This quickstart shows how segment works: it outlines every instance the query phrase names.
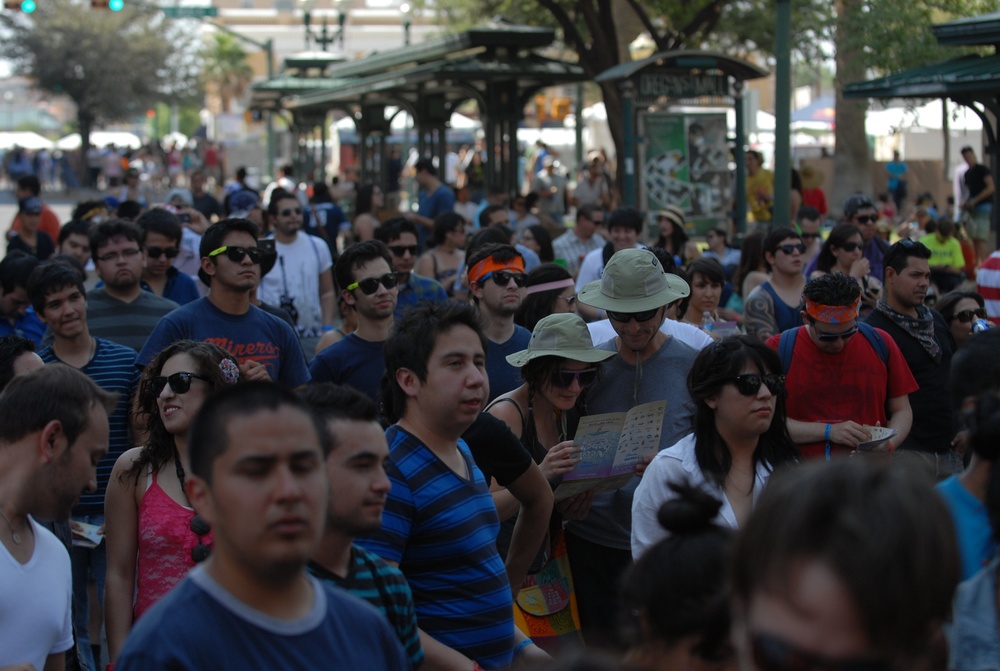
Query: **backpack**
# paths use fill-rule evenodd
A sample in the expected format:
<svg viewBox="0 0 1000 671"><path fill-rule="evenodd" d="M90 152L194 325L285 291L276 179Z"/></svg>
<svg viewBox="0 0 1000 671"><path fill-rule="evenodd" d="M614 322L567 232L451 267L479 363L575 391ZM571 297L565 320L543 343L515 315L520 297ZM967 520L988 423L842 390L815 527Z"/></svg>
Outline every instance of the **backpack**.
<svg viewBox="0 0 1000 671"><path fill-rule="evenodd" d="M884 339L875 328L866 323L858 321L857 326L859 331L867 340L884 364L888 366L889 349ZM778 352L782 367L783 373L787 374L791 364L793 352L799 327L782 332L779 339Z"/></svg>

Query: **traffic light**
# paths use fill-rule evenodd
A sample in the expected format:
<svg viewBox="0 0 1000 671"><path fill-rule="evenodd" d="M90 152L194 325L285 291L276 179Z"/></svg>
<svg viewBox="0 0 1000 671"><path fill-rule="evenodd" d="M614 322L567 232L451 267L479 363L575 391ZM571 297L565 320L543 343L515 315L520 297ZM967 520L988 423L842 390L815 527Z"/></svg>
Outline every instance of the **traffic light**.
<svg viewBox="0 0 1000 671"><path fill-rule="evenodd" d="M27 13L31 13L35 11L37 7L35 0L4 0L4 9L12 11L21 11Z"/></svg>

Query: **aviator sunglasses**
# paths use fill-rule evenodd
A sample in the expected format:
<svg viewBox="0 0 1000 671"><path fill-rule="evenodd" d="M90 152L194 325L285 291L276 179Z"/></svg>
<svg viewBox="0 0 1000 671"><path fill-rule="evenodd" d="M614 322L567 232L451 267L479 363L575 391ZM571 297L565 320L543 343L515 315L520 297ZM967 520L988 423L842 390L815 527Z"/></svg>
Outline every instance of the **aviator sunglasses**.
<svg viewBox="0 0 1000 671"><path fill-rule="evenodd" d="M347 292L359 288L366 295L371 295L376 293L380 284L388 290L397 286L398 282L398 277L397 273L388 273L379 277L368 278L363 280L354 282L346 287Z"/></svg>
<svg viewBox="0 0 1000 671"><path fill-rule="evenodd" d="M746 396L753 396L757 395L762 385L766 385L771 394L777 396L784 392L785 384L785 376L781 374L771 374L762 375L754 374L745 374L737 376L733 379L740 394Z"/></svg>
<svg viewBox="0 0 1000 671"><path fill-rule="evenodd" d="M207 382L211 381L207 377L193 373L187 372L178 372L168 376L157 376L150 379L149 382L153 391L157 396L161 394L168 383L175 394L186 394L190 389L191 385L193 379L199 379Z"/></svg>
<svg viewBox="0 0 1000 671"><path fill-rule="evenodd" d="M597 368L588 368L579 370L565 370L561 369L556 372L552 379L552 384L557 387L562 388L569 388L575 379L582 389L594 384L598 372Z"/></svg>
<svg viewBox="0 0 1000 671"><path fill-rule="evenodd" d="M245 256L249 256L250 260L253 264L260 264L264 257L264 250L256 247L223 246L209 252L208 257L213 258L225 253L228 259L236 263L241 263Z"/></svg>

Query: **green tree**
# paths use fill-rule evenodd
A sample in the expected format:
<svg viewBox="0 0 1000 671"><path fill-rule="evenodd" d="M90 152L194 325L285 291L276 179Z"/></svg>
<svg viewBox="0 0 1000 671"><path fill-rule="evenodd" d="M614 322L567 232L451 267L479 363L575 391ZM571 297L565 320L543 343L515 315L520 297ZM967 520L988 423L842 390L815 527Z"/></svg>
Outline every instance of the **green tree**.
<svg viewBox="0 0 1000 671"><path fill-rule="evenodd" d="M218 97L222 112L227 113L231 111L232 100L243 97L255 74L247 61L247 54L237 39L227 33L215 32L198 54L203 62L202 81L207 92Z"/></svg>
<svg viewBox="0 0 1000 671"><path fill-rule="evenodd" d="M1 13L0 22L4 35L0 43L0 54L12 62L17 72L31 78L39 90L69 96L77 107L77 129L81 136L83 153L90 147L90 132L101 124L136 118L159 101L187 101L198 92L191 61L184 58L188 39L166 22L156 10L129 5L120 12L96 11L70 0L49 0L39 5L33 14Z"/></svg>

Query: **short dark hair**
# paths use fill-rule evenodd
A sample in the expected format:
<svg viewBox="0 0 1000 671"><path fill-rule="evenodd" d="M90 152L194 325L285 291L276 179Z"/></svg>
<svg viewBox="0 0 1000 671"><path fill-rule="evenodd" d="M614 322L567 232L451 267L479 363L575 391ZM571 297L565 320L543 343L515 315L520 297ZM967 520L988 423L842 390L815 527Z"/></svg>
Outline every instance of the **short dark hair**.
<svg viewBox="0 0 1000 671"><path fill-rule="evenodd" d="M70 235L82 235L87 237L89 246L89 238L91 223L85 220L73 219L62 226L60 229L57 243L61 246Z"/></svg>
<svg viewBox="0 0 1000 671"><path fill-rule="evenodd" d="M117 401L116 396L103 390L89 377L75 368L62 364L50 364L27 375L15 377L0 394L0 444L11 444L37 431L41 431L50 421L57 420L61 422L63 432L71 446L88 427L89 414L94 404L99 405L109 413L113 411Z"/></svg>
<svg viewBox="0 0 1000 671"><path fill-rule="evenodd" d="M121 202L115 210L116 216L122 218L130 220L141 215L143 207L139 202L131 200L126 200Z"/></svg>
<svg viewBox="0 0 1000 671"><path fill-rule="evenodd" d="M930 259L931 255L931 251L921 242L905 239L892 244L886 252L883 261L884 266L883 279L891 267L897 274L901 273L907 267L909 258Z"/></svg>
<svg viewBox="0 0 1000 671"><path fill-rule="evenodd" d="M145 246L145 237L150 232L158 233L178 243L181 241L183 232L180 220L175 214L163 208L153 208L140 215L136 223L143 232L143 242Z"/></svg>
<svg viewBox="0 0 1000 671"><path fill-rule="evenodd" d="M298 199L296 195L282 188L276 188L271 194L270 199L267 205L267 211L269 215L274 216L278 214L278 205L281 200L294 200L298 203Z"/></svg>
<svg viewBox="0 0 1000 671"><path fill-rule="evenodd" d="M37 315L43 315L46 298L51 294L68 286L76 287L82 295L86 296L86 291L83 279L77 269L65 263L59 262L48 262L37 267L30 275L27 286L28 297Z"/></svg>
<svg viewBox="0 0 1000 671"><path fill-rule="evenodd" d="M808 205L801 205L798 210L795 217L795 222L800 222L804 220L814 221L820 219L822 215L816 208Z"/></svg>
<svg viewBox="0 0 1000 671"><path fill-rule="evenodd" d="M23 354L37 351L35 343L28 338L14 334L0 336L0 392L4 389L15 376L14 365L17 359Z"/></svg>
<svg viewBox="0 0 1000 671"><path fill-rule="evenodd" d="M461 215L453 211L441 213L435 218L432 233L432 238L436 246L443 245L448 234L458 229L465 227L465 218Z"/></svg>
<svg viewBox="0 0 1000 671"><path fill-rule="evenodd" d="M0 262L0 288L5 294L12 292L19 287L27 287L29 279L32 273L41 263L38 258L20 250L14 250L6 255Z"/></svg>
<svg viewBox="0 0 1000 671"><path fill-rule="evenodd" d="M936 641L933 628L949 618L961 569L950 515L942 499L934 495L931 484L916 471L872 459L842 458L827 462L813 462L773 475L736 543L732 575L737 608L746 613L758 593L784 594L795 566L804 561L820 562L840 581L857 611L860 624L878 655L897 662L926 656ZM899 662L899 669L914 666Z"/></svg>
<svg viewBox="0 0 1000 671"><path fill-rule="evenodd" d="M391 271L393 267L393 261L389 250L383 242L376 240L367 240L350 245L343 252L337 260L334 266L334 275L338 290L344 290L356 280L354 273L356 268L379 258L385 260Z"/></svg>
<svg viewBox="0 0 1000 671"><path fill-rule="evenodd" d="M383 355L385 362L385 374L381 383L382 411L389 422L396 422L405 412L407 398L396 380L396 372L403 367L410 370L422 381L426 381L429 360L439 336L456 326L466 326L477 333L485 353L488 343L479 323L477 310L471 303L450 300L445 302L424 302L406 312L397 322L393 332L383 346Z"/></svg>
<svg viewBox="0 0 1000 671"><path fill-rule="evenodd" d="M714 258L706 258L702 257L692 262L684 271L686 275L685 279L689 285L693 284L695 275L699 274L705 278L710 284L716 284L723 288L726 283L726 278L725 271L719 261ZM684 317L690 304L691 297L690 294L679 301L678 308L678 317Z"/></svg>
<svg viewBox="0 0 1000 671"><path fill-rule="evenodd" d="M816 278L807 283L803 291L803 297L818 304L830 306L846 306L853 305L861 295L861 285L851 277L838 273L829 273ZM810 323L815 323L815 319L809 316Z"/></svg>
<svg viewBox="0 0 1000 671"><path fill-rule="evenodd" d="M30 192L34 196L39 196L41 191L41 183L39 179L36 175L28 175L20 177L17 181L17 188L20 190L25 190Z"/></svg>
<svg viewBox="0 0 1000 671"><path fill-rule="evenodd" d="M972 337L954 354L950 368L950 383L953 408L959 409L968 397L976 397L988 392L1000 392L1000 329L991 329Z"/></svg>
<svg viewBox="0 0 1000 671"><path fill-rule="evenodd" d="M642 213L638 209L631 207L620 207L612 212L606 219L606 227L609 232L616 228L630 228L641 235L644 225L644 221Z"/></svg>
<svg viewBox="0 0 1000 671"><path fill-rule="evenodd" d="M506 212L507 208L502 205L489 205L483 209L479 216L479 224L481 231L490 228L490 219L495 212L501 211Z"/></svg>
<svg viewBox="0 0 1000 671"><path fill-rule="evenodd" d="M845 220L853 218L860 210L867 209L877 209L870 197L865 194L858 193L851 196L846 199L843 208L843 212Z"/></svg>
<svg viewBox="0 0 1000 671"><path fill-rule="evenodd" d="M502 224L497 224L488 228L482 228L473 235L467 242L465 251L467 259L479 249L486 245L492 244L511 245L512 232L510 228Z"/></svg>
<svg viewBox="0 0 1000 671"><path fill-rule="evenodd" d="M588 204L577 208L576 217L577 222L582 217L594 222L593 215L597 212L604 212L603 208L593 204ZM601 225L606 222L600 221Z"/></svg>
<svg viewBox="0 0 1000 671"><path fill-rule="evenodd" d="M242 232L247 233L253 237L255 241L259 239L260 229L255 223L246 219L228 218L211 225L203 235L199 245L199 257L204 258L211 252L223 245L224 238L233 232Z"/></svg>
<svg viewBox="0 0 1000 671"><path fill-rule="evenodd" d="M378 409L374 401L367 395L348 385L339 385L327 382L318 384L307 385L298 389L296 393L322 422L341 421L378 422ZM330 434L334 450L340 445L337 436L332 433Z"/></svg>
<svg viewBox="0 0 1000 671"><path fill-rule="evenodd" d="M772 270L771 265L767 260L766 254L769 253L773 255L777 253L777 250L783 241L789 238L795 238L801 242L801 235L794 230L788 227L774 227L766 236L764 240L763 247L765 253L764 262L769 273Z"/></svg>
<svg viewBox="0 0 1000 671"><path fill-rule="evenodd" d="M428 158L423 158L416 161L414 168L415 172L425 171L434 176L438 174L437 168L435 166L432 159Z"/></svg>
<svg viewBox="0 0 1000 671"><path fill-rule="evenodd" d="M141 248L144 236L141 229L132 222L124 219L115 218L91 227L89 240L92 257L96 264L99 248L108 244L113 238L122 237L127 240L136 242Z"/></svg>
<svg viewBox="0 0 1000 671"><path fill-rule="evenodd" d="M419 240L419 233L415 223L402 217L392 217L376 228L374 232L374 238L388 246L393 242L399 239L403 233L411 233Z"/></svg>
<svg viewBox="0 0 1000 671"><path fill-rule="evenodd" d="M466 269L470 270L479 263L485 259L492 257L497 261L503 263L511 261L517 258L523 258L521 254L513 245L505 244L490 243L478 247L469 253L466 263Z"/></svg>
<svg viewBox="0 0 1000 671"><path fill-rule="evenodd" d="M211 485L213 462L228 449L228 427L242 417L250 416L261 411L276 411L284 407L290 407L303 413L312 422L324 456L329 453L331 446L330 438L324 422L320 421L294 392L276 383L260 381L252 381L224 388L207 399L193 421L189 431L189 457L192 473Z"/></svg>

